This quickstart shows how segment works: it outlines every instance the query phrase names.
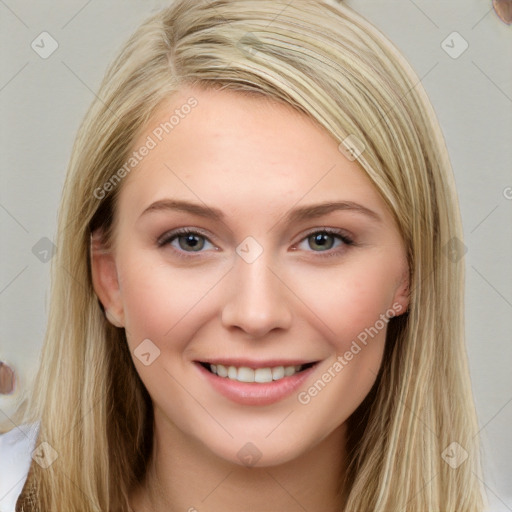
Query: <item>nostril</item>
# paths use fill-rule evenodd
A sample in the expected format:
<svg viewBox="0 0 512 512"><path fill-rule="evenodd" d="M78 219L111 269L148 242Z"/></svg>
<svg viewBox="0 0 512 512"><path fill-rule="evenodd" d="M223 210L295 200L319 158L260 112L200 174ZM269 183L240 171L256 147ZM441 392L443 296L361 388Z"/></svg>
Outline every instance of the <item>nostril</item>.
<svg viewBox="0 0 512 512"><path fill-rule="evenodd" d="M15 385L15 374L13 369L8 365L0 360L0 394L6 394L4 395L10 394L14 391Z"/></svg>

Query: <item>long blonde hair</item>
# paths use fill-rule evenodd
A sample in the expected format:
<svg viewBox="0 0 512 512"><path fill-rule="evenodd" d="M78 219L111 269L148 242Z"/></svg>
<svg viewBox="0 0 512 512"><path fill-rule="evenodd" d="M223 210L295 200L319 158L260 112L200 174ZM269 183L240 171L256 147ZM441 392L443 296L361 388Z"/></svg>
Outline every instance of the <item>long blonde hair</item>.
<svg viewBox="0 0 512 512"><path fill-rule="evenodd" d="M47 469L33 462L16 511L127 511L130 488L143 477L152 445L152 402L132 363L124 331L108 323L92 287L90 260L90 233L101 226L108 235L122 182L99 199L97 192L127 160L135 139L162 101L183 85L220 88L258 94L289 104L318 122L342 147L354 148L348 141L361 141L363 153L353 153L392 211L407 247L411 283L409 312L390 321L382 365L373 389L350 419L348 446L349 466L345 481L339 483L347 495L344 512L453 511L484 511L478 432L464 341L463 302L464 263L457 249L462 240L462 228L448 154L434 112L416 74L392 44L366 20L345 5L334 0L178 0L140 25L111 65L77 135L65 183L58 223L57 252L52 264L52 284L49 320L37 377L19 417L22 423L40 422L38 444L46 441L59 456ZM447 454L467 454L468 458L457 467L447 462Z"/></svg>

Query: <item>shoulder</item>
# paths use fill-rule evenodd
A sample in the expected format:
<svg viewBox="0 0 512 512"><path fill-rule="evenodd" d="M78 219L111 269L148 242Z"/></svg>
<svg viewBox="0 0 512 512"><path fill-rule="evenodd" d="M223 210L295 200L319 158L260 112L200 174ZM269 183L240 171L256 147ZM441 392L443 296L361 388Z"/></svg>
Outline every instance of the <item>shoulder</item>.
<svg viewBox="0 0 512 512"><path fill-rule="evenodd" d="M16 502L22 490L26 480L32 459L31 455L34 449L39 429L39 423L27 424L16 427L8 432L0 435L0 512L14 512Z"/></svg>

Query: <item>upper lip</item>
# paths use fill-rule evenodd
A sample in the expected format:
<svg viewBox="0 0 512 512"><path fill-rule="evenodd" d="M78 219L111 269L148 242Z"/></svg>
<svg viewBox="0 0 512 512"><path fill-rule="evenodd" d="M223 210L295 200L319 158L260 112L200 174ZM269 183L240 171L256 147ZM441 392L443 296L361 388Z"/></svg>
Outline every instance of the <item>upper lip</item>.
<svg viewBox="0 0 512 512"><path fill-rule="evenodd" d="M314 360L294 359L283 359L261 360L252 360L244 358L209 358L211 359L198 361L197 362L217 365L218 364L228 367L230 366L239 367L260 368L284 366L295 366L315 363L318 362Z"/></svg>

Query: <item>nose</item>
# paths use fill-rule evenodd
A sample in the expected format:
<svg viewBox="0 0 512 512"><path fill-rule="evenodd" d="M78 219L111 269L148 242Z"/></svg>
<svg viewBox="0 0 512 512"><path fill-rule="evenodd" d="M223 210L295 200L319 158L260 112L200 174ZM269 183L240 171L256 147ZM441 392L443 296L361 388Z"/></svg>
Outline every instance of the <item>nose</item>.
<svg viewBox="0 0 512 512"><path fill-rule="evenodd" d="M292 293L286 284L286 280L282 273L270 267L264 251L254 262L248 263L241 258L237 257L230 275L230 289L229 296L222 310L222 324L228 329L239 328L252 338L259 338L263 337L273 330L280 329L285 330L290 327L292 320L292 314L290 301Z"/></svg>

